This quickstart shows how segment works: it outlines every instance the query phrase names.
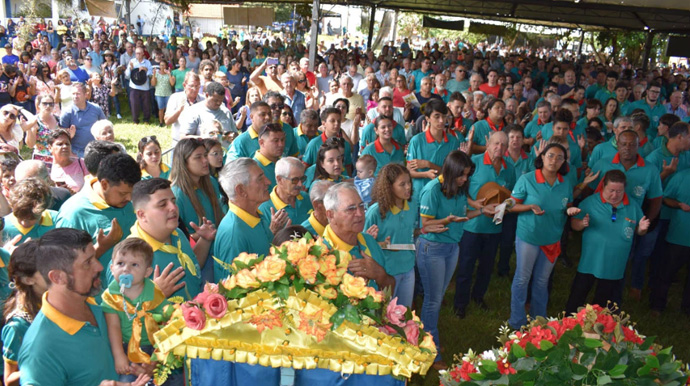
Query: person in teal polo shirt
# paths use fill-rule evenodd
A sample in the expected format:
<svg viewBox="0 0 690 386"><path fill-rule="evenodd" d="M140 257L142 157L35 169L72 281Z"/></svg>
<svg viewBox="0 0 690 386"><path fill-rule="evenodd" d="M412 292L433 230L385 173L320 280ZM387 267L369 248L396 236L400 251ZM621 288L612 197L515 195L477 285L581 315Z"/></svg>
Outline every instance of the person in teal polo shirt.
<svg viewBox="0 0 690 386"><path fill-rule="evenodd" d="M570 170L574 173L575 180L577 180L577 172L582 166L582 149L586 144L586 139L582 136L576 137L572 128L573 122L573 117L571 111L565 108L558 110L554 116L554 122L547 124L551 126L552 133L549 137L549 141L553 137L558 137L566 141L569 145L569 154L568 158ZM531 157L535 158L540 149L540 146L533 146ZM543 140L537 144L543 146L547 141Z"/></svg>
<svg viewBox="0 0 690 386"><path fill-rule="evenodd" d="M516 183L510 200L516 204L509 211L518 214L516 245L516 270L511 289L511 315L509 321L511 328L517 329L527 323L525 305L529 283L532 278L532 292L530 313L533 317L546 315L546 307L548 300L548 280L556 259L560 253L560 241L568 214L576 214L577 209L568 208L573 199L572 195L573 187L570 182L562 177L568 172L567 151L561 145L553 143L547 145L535 160L536 170L522 176Z"/></svg>
<svg viewBox="0 0 690 386"><path fill-rule="evenodd" d="M145 240L152 248L154 253L152 267L156 277L158 272L166 272L163 278L157 277L154 281L166 296L178 296L190 300L203 290L202 270L211 257L209 251L213 243L216 232L216 227L209 219L198 223L193 221L188 224L191 230L198 236L194 248L192 248L185 234L178 227L179 211L176 205L176 198L170 186L170 182L159 178L154 178L136 184L132 193L132 200L136 212L137 220L131 229L130 237L136 237ZM111 283L114 278L108 266L108 279ZM166 282L165 276L171 277Z"/></svg>
<svg viewBox="0 0 690 386"><path fill-rule="evenodd" d="M638 111L630 116L633 122L633 129L637 134L639 138L638 153L643 157L645 157L651 153L655 149L653 143L650 138L647 134L647 129L650 124L650 120L648 116L643 112Z"/></svg>
<svg viewBox="0 0 690 386"><path fill-rule="evenodd" d="M434 179L440 171L446 157L450 152L459 148L460 142L456 136L447 134L445 128L445 122L448 111L447 105L439 100L432 99L425 106L425 127L424 131L414 136L410 141L407 153L407 165L413 179L413 202L419 202L419 196L426 183Z"/></svg>
<svg viewBox="0 0 690 386"><path fill-rule="evenodd" d="M325 179L337 183L345 181L349 178L347 172L343 166L343 155L345 142L342 138L335 137L327 139L321 146L318 152L316 164L307 168L305 172L306 180L304 184L308 190L314 181Z"/></svg>
<svg viewBox="0 0 690 386"><path fill-rule="evenodd" d="M686 169L676 173L670 180L664 190L664 205L668 208L670 225L666 236L668 256L665 266L661 266L661 279L652 290L650 306L655 313L661 313L666 307L669 289L678 272L682 270L683 266L688 264L688 258L690 254L690 239L687 232L690 226L690 190L686 187L690 186L690 169ZM681 304L681 310L685 315L690 315L690 275L686 275Z"/></svg>
<svg viewBox="0 0 690 386"><path fill-rule="evenodd" d="M405 164L404 145L396 141L393 137L394 132L393 125L395 124L393 120L387 117L379 116L376 120L376 133L378 138L363 149L361 155L371 155L376 159L377 165L374 175L378 175L379 171L386 165L392 163Z"/></svg>
<svg viewBox="0 0 690 386"><path fill-rule="evenodd" d="M232 143L226 154L226 161L231 161L241 157L253 157L255 153L259 148L258 139L258 131L266 124L272 121L271 109L267 103L262 101L258 101L251 104L250 109L250 117L253 124L247 130L238 136Z"/></svg>
<svg viewBox="0 0 690 386"><path fill-rule="evenodd" d="M309 143L303 156L302 161L308 165L314 165L316 162L320 147L324 143L329 139L335 137L342 138L341 123L341 111L336 108L330 107L324 109L321 115L323 130L322 134L312 139ZM346 141L344 143L344 156L343 161L348 173L352 173L352 149L350 144Z"/></svg>
<svg viewBox="0 0 690 386"><path fill-rule="evenodd" d="M550 122L551 118L551 105L546 101L542 101L537 104L537 119L530 122L526 125L524 132L524 137L530 141L524 142L529 145L533 145L536 140L538 135L541 131L544 125Z"/></svg>
<svg viewBox="0 0 690 386"><path fill-rule="evenodd" d="M243 252L264 255L268 254L270 246L274 233L283 228L289 219L287 212L283 209L276 211L271 210L269 222L269 215L264 216L258 209L261 204L270 199L269 188L270 182L253 159L243 157L230 162L221 170L219 177L220 184L229 197L229 211L221 222L213 247L213 254L216 260L214 267L214 281L218 283L227 277L229 273L228 268L234 258Z"/></svg>
<svg viewBox="0 0 690 386"><path fill-rule="evenodd" d="M606 87L606 72L602 70L598 70L596 73L596 82L587 88L585 94L585 98L589 100L590 99L594 99L598 91Z"/></svg>
<svg viewBox="0 0 690 386"><path fill-rule="evenodd" d="M319 135L318 131L319 123L319 116L317 111L312 109L304 109L300 115L300 124L293 129L295 138L300 156L305 154L308 144L311 140Z"/></svg>
<svg viewBox="0 0 690 386"><path fill-rule="evenodd" d="M601 159L610 159L617 153L617 135L626 130L633 130L632 119L628 117L617 117L613 124L613 132L614 136L608 141L595 146L591 153L589 160L589 165L594 165Z"/></svg>
<svg viewBox="0 0 690 386"><path fill-rule="evenodd" d="M384 249L384 266L387 272L395 278L396 285L392 297L398 298L398 303L411 308L415 283L414 267L415 263L414 240L416 224L418 220L417 205L410 202L412 190L412 183L409 171L403 166L399 164L390 164L382 167L373 189L373 196L376 202L367 209L366 216L365 230L375 225L378 231L376 241L394 249Z"/></svg>
<svg viewBox="0 0 690 386"><path fill-rule="evenodd" d="M578 308L586 304L589 292L596 282L596 289L592 303L606 308L609 301L620 305L622 301L622 282L635 233L641 236L647 233L651 220L644 216L640 207L629 201L626 192L626 176L621 170L611 170L604 175L601 190L583 201L579 206L579 212L572 220L572 229L576 231L584 230L582 237L582 252L565 310L568 315L577 312Z"/></svg>
<svg viewBox="0 0 690 386"><path fill-rule="evenodd" d="M39 179L33 178L27 178L16 183L10 190L9 202L12 212L5 216L4 236L7 240L11 240L17 236L21 236L16 245L22 243L29 238L34 239L38 238L48 231L55 228L58 212L52 210L46 209L51 203L52 195L49 186Z"/></svg>
<svg viewBox="0 0 690 386"><path fill-rule="evenodd" d="M283 155L285 157L290 156L297 157L300 155L292 126L286 123L281 121L281 114L285 105L285 96L275 91L268 91L263 97L263 101L267 103L271 111L272 117L272 122L277 124L282 127L282 128L285 133L285 145Z"/></svg>
<svg viewBox="0 0 690 386"><path fill-rule="evenodd" d="M100 278L103 267L96 257L91 234L81 230L66 228L58 228L48 232L40 238L35 264L50 287L44 295L41 309L27 331L19 353L18 365L21 370L21 383L27 385L49 385L94 386L105 380L114 381L118 379L109 342L106 322L102 311L92 298L102 292ZM143 385L150 379L143 374L132 385ZM143 373L141 366L134 364L129 367L132 373ZM133 159L133 170L139 171Z"/></svg>
<svg viewBox="0 0 690 386"><path fill-rule="evenodd" d="M281 210L285 210L292 224L300 224L308 219L309 213L312 209L310 200L302 193L306 179L304 172L305 171L304 164L295 157L287 157L279 160L276 165L276 172L277 184L272 190L270 194L270 199L259 206L259 210L265 216L270 216L271 212L276 212Z"/></svg>
<svg viewBox="0 0 690 386"><path fill-rule="evenodd" d="M323 201L326 194L329 188L334 185L334 181L320 180L313 183L309 191L309 196L313 209L308 218L301 225L307 229L314 237L321 237L325 230L326 225L328 225L328 219Z"/></svg>
<svg viewBox="0 0 690 386"><path fill-rule="evenodd" d="M464 224L464 232L460 245L461 247L454 301L455 315L464 319L470 299L482 309L488 309L484 299L491 277L502 230L502 225L493 223L492 218L485 215L476 217ZM479 191L486 183L493 182L511 191L514 187L516 180L515 172L512 166L504 160L503 156L508 147L508 136L502 132L493 132L488 140L485 152L470 157L476 168L470 179L469 197L477 200ZM487 215L492 216L496 203L482 209ZM472 287L472 279L474 275L475 282Z"/></svg>
<svg viewBox="0 0 690 386"><path fill-rule="evenodd" d="M503 131L505 124L504 118L505 116L505 103L500 99L493 99L487 106L487 119L475 123L472 128L474 131L472 150L473 154L482 153L486 150L487 140L492 132Z"/></svg>
<svg viewBox="0 0 690 386"><path fill-rule="evenodd" d="M643 98L630 104L624 112L626 115L631 113L634 110L638 108L642 109L646 113L650 120L650 124L646 134L653 140L657 135L657 127L661 116L667 113L666 107L660 102L659 97L661 92L661 88L659 84L655 82L651 82L648 86Z"/></svg>
<svg viewBox="0 0 690 386"><path fill-rule="evenodd" d="M129 231L136 221L134 210L130 201L133 185L141 180L141 172L139 166L133 158L126 154L117 153L106 156L99 164L96 178L86 183L81 191L69 199L61 206L56 223L56 228L72 228L84 230L91 234L96 244L96 254L104 267L109 265L113 246L123 238L129 235ZM102 276L101 281L107 284L105 272L101 272Z"/></svg>
<svg viewBox="0 0 690 386"><path fill-rule="evenodd" d="M414 85L415 89L412 91L419 92L421 88L421 82L423 78L431 76L433 74L433 70L431 68L431 59L428 57L423 57L420 68L413 71L410 75L409 83Z"/></svg>
<svg viewBox="0 0 690 386"><path fill-rule="evenodd" d="M285 145L285 136L281 126L272 122L263 126L259 133L259 150L256 151L253 158L263 171L265 176L271 181L270 190L276 186L276 171L275 173L276 164L282 155Z"/></svg>
<svg viewBox="0 0 690 386"><path fill-rule="evenodd" d="M427 329L432 335L438 351L435 361L435 366L441 368L445 365L441 355L438 322L441 303L458 261L459 243L463 234L465 222L481 214L481 205L468 198L469 180L475 167L469 156L460 151L452 151L445 159L441 174L426 185L420 195L421 234L416 241L416 261L424 291L421 319ZM468 204L480 210L468 210Z"/></svg>
<svg viewBox="0 0 690 386"><path fill-rule="evenodd" d="M598 91L594 97L604 104L605 104L608 99L613 98L615 99L616 95L615 90L616 83L618 82L618 73L614 71L611 71L606 74L605 87L603 87Z"/></svg>
<svg viewBox="0 0 690 386"><path fill-rule="evenodd" d="M581 136L584 139L586 135L585 130L587 126L587 122L581 122L579 119L580 114L578 104L574 99L567 98L562 101L561 109L566 109L571 112L572 118L569 127L569 135L572 141L576 143ZM543 126L541 131L543 140L549 140L553 134L553 123L551 124L546 124Z"/></svg>
<svg viewBox="0 0 690 386"><path fill-rule="evenodd" d="M377 107L378 115L371 123L365 126L362 130L359 143L359 151L362 152L367 146L375 141L378 135L377 128L377 122L382 119L388 119L392 121L392 136L399 145L404 147L407 143L405 135L405 130L401 123L393 121L393 113L394 109L392 99L387 96L379 98Z"/></svg>
<svg viewBox="0 0 690 386"><path fill-rule="evenodd" d="M137 162L139 163L142 174L142 179L148 179L158 177L168 179L170 174L170 167L161 161L161 154L162 152L160 144L155 136L148 136L141 139L138 144Z"/></svg>

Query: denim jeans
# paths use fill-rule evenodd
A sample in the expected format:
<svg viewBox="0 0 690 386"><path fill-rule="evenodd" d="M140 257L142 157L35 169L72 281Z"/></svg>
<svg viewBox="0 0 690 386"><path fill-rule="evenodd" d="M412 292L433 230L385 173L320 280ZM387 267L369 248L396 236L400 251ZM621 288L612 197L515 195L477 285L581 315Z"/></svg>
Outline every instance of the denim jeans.
<svg viewBox="0 0 690 386"><path fill-rule="evenodd" d="M548 281L555 262L551 263L539 246L527 243L519 238L519 235L516 239L516 269L511 289L511 315L509 321L511 328L517 329L527 324L527 316L525 310L525 305L530 278L533 278L531 294L531 300L530 313L532 317L541 316L546 316L546 310L549 296L548 289Z"/></svg>
<svg viewBox="0 0 690 386"><path fill-rule="evenodd" d="M116 113L117 114L121 114L121 110L120 103L118 97L118 95L115 95L110 98L114 108L114 110ZM110 110L113 111L113 109Z"/></svg>
<svg viewBox="0 0 690 386"><path fill-rule="evenodd" d="M446 290L455 270L457 264L459 247L458 243L443 243L433 242L420 237L417 241L416 246L416 259L424 292L424 298L422 309L421 319L427 331L432 334L435 343L438 350L435 361L441 360L438 324L439 315L442 302Z"/></svg>
<svg viewBox="0 0 690 386"><path fill-rule="evenodd" d="M415 284L415 270L413 269L407 272L394 276L396 284L395 289L393 296L398 298L397 304L403 305L410 308L413 300L413 296Z"/></svg>
<svg viewBox="0 0 690 386"><path fill-rule="evenodd" d="M456 309L463 309L467 307L471 298L476 301L481 301L486 293L488 287L495 261L498 245L500 241L501 233L492 234L488 233L476 233L465 231L460 244L460 254L456 279L456 289L454 301L454 305ZM476 280L472 288L472 279L474 275ZM475 275L475 265L477 265L476 276Z"/></svg>
<svg viewBox="0 0 690 386"><path fill-rule="evenodd" d="M653 253L659 231L658 225L655 229L642 236L635 235L634 243L631 252L631 287L637 289L641 290L644 288L647 263L648 259Z"/></svg>

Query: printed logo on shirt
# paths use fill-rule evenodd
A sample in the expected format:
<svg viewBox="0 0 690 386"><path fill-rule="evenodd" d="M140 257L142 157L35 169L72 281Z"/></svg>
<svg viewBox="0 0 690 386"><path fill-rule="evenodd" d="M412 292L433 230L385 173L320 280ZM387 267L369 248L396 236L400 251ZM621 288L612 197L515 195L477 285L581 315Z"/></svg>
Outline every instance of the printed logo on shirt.
<svg viewBox="0 0 690 386"><path fill-rule="evenodd" d="M568 203L568 199L567 197L563 197L562 202L562 208L566 208Z"/></svg>
<svg viewBox="0 0 690 386"><path fill-rule="evenodd" d="M638 198L639 198L643 197L645 193L645 189L641 186L638 185L633 188L633 195Z"/></svg>
<svg viewBox="0 0 690 386"><path fill-rule="evenodd" d="M625 238L629 240L632 239L633 233L634 235L634 229L631 227L629 226L624 228L624 234Z"/></svg>

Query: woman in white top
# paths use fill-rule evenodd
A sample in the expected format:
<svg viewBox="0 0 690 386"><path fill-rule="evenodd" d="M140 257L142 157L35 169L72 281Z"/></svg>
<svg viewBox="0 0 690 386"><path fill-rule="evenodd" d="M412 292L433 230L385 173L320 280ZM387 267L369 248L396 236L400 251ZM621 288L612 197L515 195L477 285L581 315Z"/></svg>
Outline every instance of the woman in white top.
<svg viewBox="0 0 690 386"><path fill-rule="evenodd" d="M67 69L63 69L58 72L57 77L61 84L57 85L57 95L56 99L60 102L60 107L63 111L68 109L72 107L73 102L72 98L72 87L73 87L69 72Z"/></svg>

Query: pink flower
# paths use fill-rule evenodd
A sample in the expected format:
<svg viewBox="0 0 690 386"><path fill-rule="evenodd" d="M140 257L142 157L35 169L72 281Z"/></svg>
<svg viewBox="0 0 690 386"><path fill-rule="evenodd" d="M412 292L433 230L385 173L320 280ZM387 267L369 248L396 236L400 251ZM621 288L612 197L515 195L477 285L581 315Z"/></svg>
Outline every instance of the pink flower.
<svg viewBox="0 0 690 386"><path fill-rule="evenodd" d="M208 295L203 304L207 314L211 317L215 319L219 319L223 317L227 310L227 301L225 297L217 293L213 293Z"/></svg>
<svg viewBox="0 0 690 386"><path fill-rule="evenodd" d="M397 305L397 297L391 300L387 308L386 315L387 319L393 324L400 327L405 327L405 317L406 307L402 305Z"/></svg>
<svg viewBox="0 0 690 386"><path fill-rule="evenodd" d="M396 330L391 327L387 325L383 325L385 326L380 326L378 327L379 331L387 335L391 335L396 334Z"/></svg>
<svg viewBox="0 0 690 386"><path fill-rule="evenodd" d="M203 291L205 292L201 292L192 300L197 303L201 305L203 305L210 294L209 292Z"/></svg>
<svg viewBox="0 0 690 386"><path fill-rule="evenodd" d="M186 324L189 328L197 330L201 330L204 328L206 320L204 312L200 308L196 306L191 306L183 303L181 307L183 312L183 316Z"/></svg>
<svg viewBox="0 0 690 386"><path fill-rule="evenodd" d="M407 322L407 323L404 327L404 331L408 342L416 346L418 345L419 331L419 327L416 322L415 322L411 320Z"/></svg>

